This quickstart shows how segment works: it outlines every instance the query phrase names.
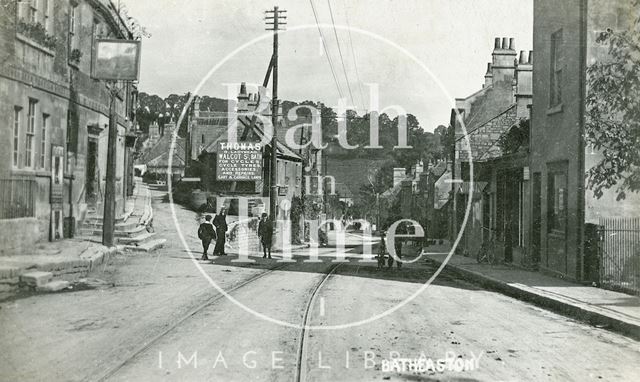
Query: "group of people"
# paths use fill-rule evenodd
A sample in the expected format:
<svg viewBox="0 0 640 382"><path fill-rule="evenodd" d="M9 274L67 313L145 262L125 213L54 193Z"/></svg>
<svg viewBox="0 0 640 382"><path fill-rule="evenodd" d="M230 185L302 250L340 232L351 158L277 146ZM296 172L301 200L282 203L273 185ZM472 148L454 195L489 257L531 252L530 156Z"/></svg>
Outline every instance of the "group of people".
<svg viewBox="0 0 640 382"><path fill-rule="evenodd" d="M226 232L228 228L226 218L226 208L222 207L219 214L217 214L213 219L211 215L205 215L205 220L199 227L198 232L198 236L202 243L203 249L203 254L200 260L209 260L207 253L210 245L212 241L216 241L214 246L213 255L226 256L225 250Z"/></svg>
<svg viewBox="0 0 640 382"><path fill-rule="evenodd" d="M392 268L394 261L394 257L388 252L386 243L385 238L385 233L383 233L380 244L378 248L378 253L376 257L377 261L377 270L384 269L385 265L389 268ZM395 238L394 242L394 246L395 252L397 258L395 262L398 269L402 267L402 261L400 260L402 257L402 243L399 238Z"/></svg>
<svg viewBox="0 0 640 382"><path fill-rule="evenodd" d="M203 253L201 260L205 261L209 260L207 253L212 241L215 241L213 255L225 256L225 246L226 234L228 227L226 219L226 208L222 207L219 213L213 219L211 215L205 215L205 221L199 227L198 232L198 236L202 243L203 249ZM273 224L271 219L269 219L267 213L262 213L257 232L263 251L263 258L267 258L271 259L271 250L273 234Z"/></svg>

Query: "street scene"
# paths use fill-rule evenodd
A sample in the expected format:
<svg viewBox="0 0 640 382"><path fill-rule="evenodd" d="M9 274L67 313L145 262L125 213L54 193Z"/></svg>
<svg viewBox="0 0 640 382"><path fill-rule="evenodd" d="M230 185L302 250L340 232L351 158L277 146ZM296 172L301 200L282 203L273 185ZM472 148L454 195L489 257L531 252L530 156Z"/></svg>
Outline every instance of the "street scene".
<svg viewBox="0 0 640 382"><path fill-rule="evenodd" d="M265 2L248 1L96 0L0 0L0 114L4 122L0 153L0 381L634 381L640 378L640 5L637 0L325 0Z"/></svg>

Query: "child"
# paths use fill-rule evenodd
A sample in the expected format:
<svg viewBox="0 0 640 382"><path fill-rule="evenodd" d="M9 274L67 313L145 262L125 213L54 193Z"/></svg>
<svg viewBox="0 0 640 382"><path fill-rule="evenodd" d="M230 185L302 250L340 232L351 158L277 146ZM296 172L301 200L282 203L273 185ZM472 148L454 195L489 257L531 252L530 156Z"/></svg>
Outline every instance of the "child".
<svg viewBox="0 0 640 382"><path fill-rule="evenodd" d="M211 221L212 219L211 215L206 215L205 220L199 227L198 232L198 237L202 242L203 250L203 254L201 260L205 261L209 260L207 253L209 247L212 240L216 240L216 232L213 225Z"/></svg>

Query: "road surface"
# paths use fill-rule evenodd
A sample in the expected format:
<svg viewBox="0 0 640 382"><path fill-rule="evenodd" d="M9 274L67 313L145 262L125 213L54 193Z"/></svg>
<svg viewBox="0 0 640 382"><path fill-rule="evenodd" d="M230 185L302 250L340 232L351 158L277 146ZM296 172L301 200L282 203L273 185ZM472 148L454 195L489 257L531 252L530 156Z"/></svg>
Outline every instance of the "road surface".
<svg viewBox="0 0 640 382"><path fill-rule="evenodd" d="M306 251L296 251L294 264L258 258L254 264L233 263L231 258L216 258L213 264L193 261L179 241L168 205L155 191L155 228L168 242L166 247L152 254L121 256L92 276L105 281L95 288L57 294L26 296L0 303L0 341L3 347L0 357L0 380L86 381L93 380L124 381L280 381L429 380L492 381L633 381L640 373L640 345L632 339L575 321L473 285L444 271L431 285L411 299L436 270L424 262L397 269L378 271L373 263L359 262L358 248L347 249L348 263L331 262L331 249L322 249L321 263L304 263ZM177 217L190 245L198 253L196 214L175 205ZM195 264L233 298L234 302L214 289Z"/></svg>

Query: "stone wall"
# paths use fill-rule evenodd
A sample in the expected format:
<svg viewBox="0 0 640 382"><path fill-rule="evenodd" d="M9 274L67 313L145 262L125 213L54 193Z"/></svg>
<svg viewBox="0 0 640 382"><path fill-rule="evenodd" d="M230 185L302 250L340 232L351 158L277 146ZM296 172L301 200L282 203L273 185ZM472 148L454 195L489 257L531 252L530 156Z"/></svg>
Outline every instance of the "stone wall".
<svg viewBox="0 0 640 382"><path fill-rule="evenodd" d="M259 218L250 218L248 219L241 220L229 224L229 228L227 232L227 245L231 247L234 250L246 249L250 252L260 251L260 245L257 233Z"/></svg>
<svg viewBox="0 0 640 382"><path fill-rule="evenodd" d="M35 241L39 234L38 231L39 227L37 218L17 218L15 219L0 219L0 256L21 254L26 252L33 248Z"/></svg>

